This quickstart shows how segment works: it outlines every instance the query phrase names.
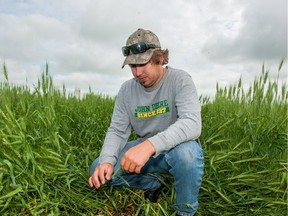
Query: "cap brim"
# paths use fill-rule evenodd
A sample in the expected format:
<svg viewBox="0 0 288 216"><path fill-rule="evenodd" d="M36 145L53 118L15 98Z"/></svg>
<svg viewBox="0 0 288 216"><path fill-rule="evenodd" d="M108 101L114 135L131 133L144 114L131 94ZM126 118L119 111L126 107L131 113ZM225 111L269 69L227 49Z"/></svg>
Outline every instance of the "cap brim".
<svg viewBox="0 0 288 216"><path fill-rule="evenodd" d="M145 52L146 53L134 54L128 55L125 59L122 65L122 67L123 69L125 65L130 64L144 64L148 63L148 62L151 58L155 49L150 49Z"/></svg>

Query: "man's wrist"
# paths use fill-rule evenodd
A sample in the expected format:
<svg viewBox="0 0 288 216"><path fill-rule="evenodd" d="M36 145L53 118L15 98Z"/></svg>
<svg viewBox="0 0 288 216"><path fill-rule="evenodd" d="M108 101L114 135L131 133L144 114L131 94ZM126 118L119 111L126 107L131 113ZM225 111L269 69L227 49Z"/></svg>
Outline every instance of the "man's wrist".
<svg viewBox="0 0 288 216"><path fill-rule="evenodd" d="M148 140L145 140L142 144L146 146L144 147L146 147L148 151L151 156L155 154L156 150L152 143Z"/></svg>

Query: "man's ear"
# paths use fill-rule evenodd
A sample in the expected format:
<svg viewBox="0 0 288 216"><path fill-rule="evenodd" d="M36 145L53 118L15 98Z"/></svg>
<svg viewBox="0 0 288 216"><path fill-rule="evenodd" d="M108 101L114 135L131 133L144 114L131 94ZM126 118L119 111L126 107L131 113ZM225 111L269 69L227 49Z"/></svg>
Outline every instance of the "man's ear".
<svg viewBox="0 0 288 216"><path fill-rule="evenodd" d="M160 65L164 65L165 63L165 61L163 53L162 53L160 57Z"/></svg>

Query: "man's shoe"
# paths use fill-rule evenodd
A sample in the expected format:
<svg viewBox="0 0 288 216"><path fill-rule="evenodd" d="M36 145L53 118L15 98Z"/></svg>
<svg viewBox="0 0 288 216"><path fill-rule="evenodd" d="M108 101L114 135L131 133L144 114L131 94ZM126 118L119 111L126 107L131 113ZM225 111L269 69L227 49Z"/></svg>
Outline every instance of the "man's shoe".
<svg viewBox="0 0 288 216"><path fill-rule="evenodd" d="M155 190L151 191L153 190L148 190L144 192L144 197L145 199L149 199L150 201L151 202L156 203L162 191L165 186L166 185L161 184L161 186Z"/></svg>

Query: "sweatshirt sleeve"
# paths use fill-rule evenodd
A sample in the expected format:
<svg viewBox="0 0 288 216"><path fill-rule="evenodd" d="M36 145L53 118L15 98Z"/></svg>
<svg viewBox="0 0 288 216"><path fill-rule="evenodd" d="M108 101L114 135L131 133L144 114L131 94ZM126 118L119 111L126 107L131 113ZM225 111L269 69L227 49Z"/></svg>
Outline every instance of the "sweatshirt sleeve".
<svg viewBox="0 0 288 216"><path fill-rule="evenodd" d="M201 107L199 99L197 93L196 88L192 79L189 74L181 77L175 84L175 104L177 111L177 115L178 117L176 122L168 127L167 129L153 136L148 139L153 145L156 150L156 156L162 152L170 149L183 142L196 139L200 136L202 124L201 119Z"/></svg>
<svg viewBox="0 0 288 216"><path fill-rule="evenodd" d="M118 156L121 150L122 150L126 143L130 135L131 131L131 125L129 120L129 116L126 109L124 101L125 97L128 97L125 95L125 91L122 85L117 96L114 108L111 122L105 137L104 143L100 154L99 160L100 164L103 163L107 163L105 162L112 164L113 166L116 164Z"/></svg>

